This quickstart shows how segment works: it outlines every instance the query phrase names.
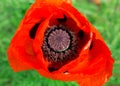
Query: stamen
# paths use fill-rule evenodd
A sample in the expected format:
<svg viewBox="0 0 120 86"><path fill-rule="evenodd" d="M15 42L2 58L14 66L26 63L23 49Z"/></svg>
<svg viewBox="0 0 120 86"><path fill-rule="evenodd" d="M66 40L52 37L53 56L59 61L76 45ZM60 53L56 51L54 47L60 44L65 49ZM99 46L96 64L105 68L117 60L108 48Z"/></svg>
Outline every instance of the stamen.
<svg viewBox="0 0 120 86"><path fill-rule="evenodd" d="M77 55L78 47L78 40L75 33L70 30L64 26L60 25L61 26L52 26L47 29L45 33L44 38L43 45L41 46L43 53L45 59L49 62L55 64L57 64L59 67L57 67L57 70L60 66L61 66L74 59L78 56L75 55ZM54 69L54 66L53 67Z"/></svg>

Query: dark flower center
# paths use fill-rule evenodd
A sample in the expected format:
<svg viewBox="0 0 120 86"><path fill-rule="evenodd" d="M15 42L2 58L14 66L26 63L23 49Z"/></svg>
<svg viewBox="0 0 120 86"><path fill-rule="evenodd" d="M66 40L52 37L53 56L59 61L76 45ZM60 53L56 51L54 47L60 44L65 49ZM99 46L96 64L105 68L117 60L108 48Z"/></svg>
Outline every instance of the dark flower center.
<svg viewBox="0 0 120 86"><path fill-rule="evenodd" d="M42 49L44 56L45 59L50 62L55 64L56 62L58 66L60 64L61 66L61 63L64 64L67 62L76 58L78 47L78 40L74 32L73 32L69 29L62 25L58 26L52 26L47 29L45 33L43 42Z"/></svg>
<svg viewBox="0 0 120 86"><path fill-rule="evenodd" d="M48 39L47 37L48 43L50 47L51 48L55 51L57 52L61 52L67 50L68 49L70 45L70 40L71 42L70 37L67 31L63 30L59 28L60 29L55 29L53 32L52 30L48 37Z"/></svg>

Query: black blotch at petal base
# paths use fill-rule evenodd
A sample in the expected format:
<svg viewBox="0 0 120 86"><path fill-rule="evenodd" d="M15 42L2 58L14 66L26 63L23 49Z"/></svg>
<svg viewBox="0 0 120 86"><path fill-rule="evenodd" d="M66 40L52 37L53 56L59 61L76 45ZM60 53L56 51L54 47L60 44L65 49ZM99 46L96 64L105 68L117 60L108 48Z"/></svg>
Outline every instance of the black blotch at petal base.
<svg viewBox="0 0 120 86"><path fill-rule="evenodd" d="M35 38L36 34L37 31L40 24L40 22L38 23L36 23L31 29L29 33L30 38L33 39Z"/></svg>

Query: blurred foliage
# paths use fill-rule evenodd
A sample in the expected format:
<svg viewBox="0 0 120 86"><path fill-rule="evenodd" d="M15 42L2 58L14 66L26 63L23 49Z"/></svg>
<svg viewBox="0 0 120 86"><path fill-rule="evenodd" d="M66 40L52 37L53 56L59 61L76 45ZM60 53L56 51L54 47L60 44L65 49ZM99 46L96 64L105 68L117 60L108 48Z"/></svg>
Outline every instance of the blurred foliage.
<svg viewBox="0 0 120 86"><path fill-rule="evenodd" d="M1 0L0 3L0 86L79 86L74 82L67 82L57 81L45 78L41 76L35 71L31 70L32 71L25 71L18 73L14 73L10 67L8 63L6 52L7 48L9 45L10 41L12 38L16 29L18 26L26 11L29 7L34 1L35 0ZM114 68L113 72L113 76L110 78L109 82L107 82L105 86L120 86L120 57L119 59L120 53L120 11L120 1L118 0L101 0L101 5L98 6L92 3L87 2L87 0L73 0L73 3L76 8L87 17L90 22L100 31L107 44L111 50L112 52L112 54L115 60Z"/></svg>

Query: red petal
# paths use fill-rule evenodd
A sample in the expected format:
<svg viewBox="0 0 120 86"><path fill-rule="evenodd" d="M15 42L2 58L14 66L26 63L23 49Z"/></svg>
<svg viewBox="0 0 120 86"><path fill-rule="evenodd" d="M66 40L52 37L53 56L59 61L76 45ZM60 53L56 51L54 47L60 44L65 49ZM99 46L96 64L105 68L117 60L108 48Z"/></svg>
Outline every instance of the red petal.
<svg viewBox="0 0 120 86"><path fill-rule="evenodd" d="M11 42L10 46L8 50L8 56L10 64L14 71L18 71L30 69L34 67L36 67L36 69L39 65L34 53L33 49L32 48L32 41L34 40L30 39L29 34L29 32L31 28L33 25L34 24L28 24L24 25L23 22L20 24L20 26L17 31L14 37Z"/></svg>
<svg viewBox="0 0 120 86"><path fill-rule="evenodd" d="M83 16L85 15L83 15L77 10L70 5L71 4L64 3L64 5L63 3L61 7L63 8L64 12L65 11L71 16L73 20L77 23L78 27L81 27L79 28L86 32L90 32L91 28L89 21Z"/></svg>
<svg viewBox="0 0 120 86"><path fill-rule="evenodd" d="M94 27L92 26L94 25L90 25L91 29L91 32L95 33L95 38L100 40L104 42L104 41L99 31Z"/></svg>
<svg viewBox="0 0 120 86"><path fill-rule="evenodd" d="M9 63L13 70L16 72L20 71L25 70L31 69L31 67L30 67L23 62L22 62L17 58L16 57L15 53L14 53L16 50L10 47L9 47L8 51L7 54L8 52L8 57Z"/></svg>
<svg viewBox="0 0 120 86"><path fill-rule="evenodd" d="M105 43L99 40L93 40L93 46L91 50L89 52L88 63L86 64L88 64L82 73L85 74L84 79L77 81L79 82L81 86L101 86L109 79L112 74L113 62L114 62L111 56L111 54L108 48L105 44Z"/></svg>
<svg viewBox="0 0 120 86"><path fill-rule="evenodd" d="M60 6L63 2L71 4L71 1L73 0L36 0L35 4L38 6L49 5Z"/></svg>

